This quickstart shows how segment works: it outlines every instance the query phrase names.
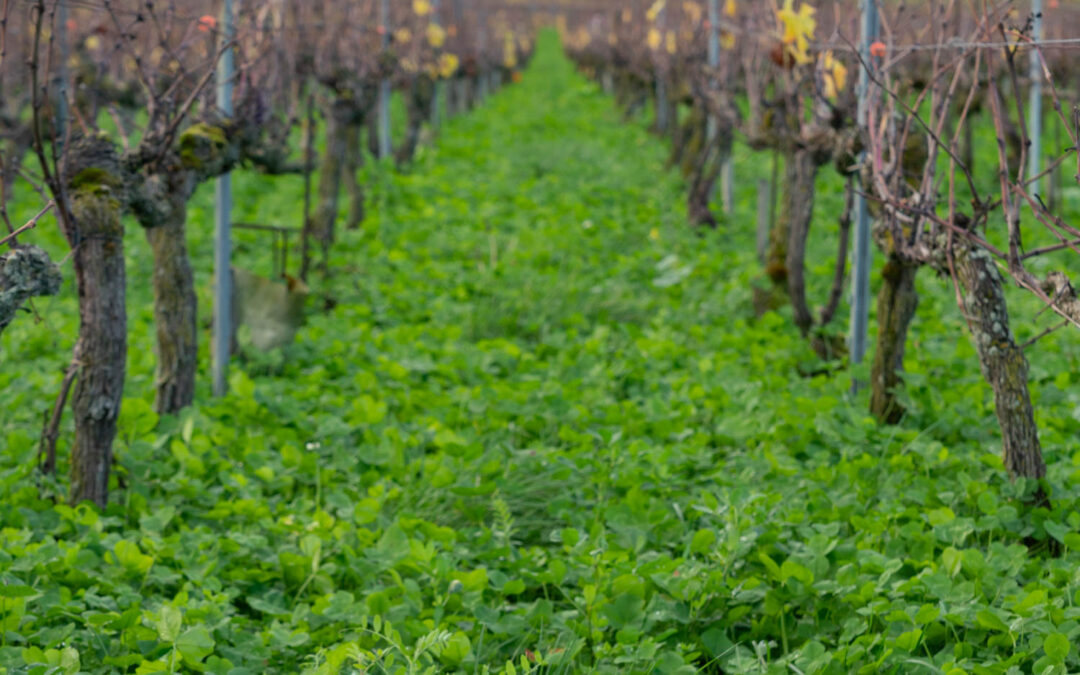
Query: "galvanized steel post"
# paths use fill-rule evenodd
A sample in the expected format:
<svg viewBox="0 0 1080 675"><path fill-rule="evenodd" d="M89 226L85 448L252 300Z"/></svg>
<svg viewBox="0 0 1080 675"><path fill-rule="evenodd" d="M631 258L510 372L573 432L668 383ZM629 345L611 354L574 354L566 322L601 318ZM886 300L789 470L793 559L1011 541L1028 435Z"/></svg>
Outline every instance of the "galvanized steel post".
<svg viewBox="0 0 1080 675"><path fill-rule="evenodd" d="M436 75L434 98L432 106L430 122L433 130L437 132L440 127L443 114L441 109L445 98L445 82L440 76ZM440 10L440 0L432 0L432 17L431 21L434 26L441 27L439 14Z"/></svg>
<svg viewBox="0 0 1080 675"><path fill-rule="evenodd" d="M391 82L387 77L380 81L377 114L378 140L379 158L388 158L392 152L390 116ZM380 0L380 13L379 18L382 35L382 46L384 51L389 50L391 29L390 22L390 7L389 0Z"/></svg>
<svg viewBox="0 0 1080 675"><path fill-rule="evenodd" d="M1028 127L1030 135L1029 159L1028 172L1029 179L1036 177L1042 170L1041 166L1043 113L1042 106L1042 68L1040 55L1038 49L1032 48L1030 55L1029 72L1030 76L1029 107L1029 116ZM1043 25L1042 16L1043 4L1042 0L1032 0L1033 28L1032 38L1036 43L1041 42L1043 35ZM1039 188L1042 182L1035 184L1036 192L1040 192Z"/></svg>
<svg viewBox="0 0 1080 675"><path fill-rule="evenodd" d="M227 379L233 329L232 324L231 230L231 209L232 205L231 174L225 173L216 180L215 237L215 275L213 331L214 356L212 366L212 391L215 397L227 394L228 385ZM224 52L218 68L217 93L217 106L225 116L233 115L233 84L235 69L233 49L229 47ZM224 0L222 21L222 40L230 42L234 39L233 10L233 0Z"/></svg>
<svg viewBox="0 0 1080 675"><path fill-rule="evenodd" d="M861 194L855 194L856 222L853 255L852 292L849 342L852 366L863 363L867 349L870 298L869 287L871 263L870 232L870 217L866 200ZM870 77L867 68L872 66L871 45L878 33L878 11L875 0L863 0L860 51L865 66L861 68L858 87L858 124L866 125ZM859 384L856 380L852 388L857 391Z"/></svg>

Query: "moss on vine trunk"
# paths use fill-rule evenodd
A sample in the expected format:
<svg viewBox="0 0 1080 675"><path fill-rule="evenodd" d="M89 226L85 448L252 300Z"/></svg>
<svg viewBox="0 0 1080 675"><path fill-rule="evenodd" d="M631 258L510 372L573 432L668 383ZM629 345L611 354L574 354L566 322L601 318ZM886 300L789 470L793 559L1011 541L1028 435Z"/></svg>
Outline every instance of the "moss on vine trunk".
<svg viewBox="0 0 1080 675"><path fill-rule="evenodd" d="M111 142L95 137L76 144L71 150L75 176L68 181L71 222L67 234L73 250L72 258L78 292L80 327L74 353L78 371L71 402L75 428L70 465L70 498L73 503L88 500L103 508L107 503L113 444L123 395L127 348L126 283L121 213L123 201L118 162Z"/></svg>

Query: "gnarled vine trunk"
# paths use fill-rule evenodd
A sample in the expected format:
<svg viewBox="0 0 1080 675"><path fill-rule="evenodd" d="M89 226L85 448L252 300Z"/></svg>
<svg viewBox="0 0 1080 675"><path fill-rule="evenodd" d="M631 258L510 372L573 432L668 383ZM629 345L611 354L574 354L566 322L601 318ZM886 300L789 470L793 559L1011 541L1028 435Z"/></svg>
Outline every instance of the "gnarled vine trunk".
<svg viewBox="0 0 1080 675"><path fill-rule="evenodd" d="M919 268L917 264L905 262L895 255L890 255L882 271L882 285L877 298L878 331L871 373L870 411L881 423L896 424L903 417L904 409L897 399L897 390L902 384L901 376L908 330L917 309L918 297L914 282Z"/></svg>
<svg viewBox="0 0 1080 675"><path fill-rule="evenodd" d="M172 202L167 220L160 225L144 229L154 257L153 288L157 352L155 409L160 414L172 414L192 404L194 399L198 352L197 341L197 300L192 269L186 243L186 195L174 194L169 196Z"/></svg>
<svg viewBox="0 0 1080 675"><path fill-rule="evenodd" d="M811 222L814 202L814 187L818 166L811 150L795 147L785 153L785 164L780 214L770 231L765 271L769 281L769 287L756 290L755 306L759 315L780 308L792 293L799 293L805 298L804 277L803 272L806 240ZM796 310L795 323L805 332L812 324L813 319L803 302L802 310Z"/></svg>
<svg viewBox="0 0 1080 675"><path fill-rule="evenodd" d="M717 222L709 207L717 180L722 170L725 159L732 151L733 139L729 129L721 128L718 120L716 138L707 139L707 128L697 130L704 142L704 146L693 160L690 169L690 187L688 193L688 215L692 224L700 226L716 227Z"/></svg>
<svg viewBox="0 0 1080 675"><path fill-rule="evenodd" d="M322 253L321 267L325 273L328 269L329 252L334 239L334 228L338 212L338 202L341 184L349 142L349 128L353 105L351 101L339 98L334 101L327 119L326 132L326 149L321 160L317 202L313 222L313 234L321 245Z"/></svg>
<svg viewBox="0 0 1080 675"><path fill-rule="evenodd" d="M369 115L365 121L367 132L367 148L372 157L379 159L379 140L378 115Z"/></svg>
<svg viewBox="0 0 1080 675"><path fill-rule="evenodd" d="M180 136L175 150L153 170L139 175L140 179L129 195L131 210L143 228L152 251L154 263L152 278L156 338L155 409L161 415L174 414L193 403L198 361L197 300L191 263L186 240L187 203L200 182L224 173L237 163L240 153L239 145L240 131L226 124L200 122L186 129Z"/></svg>
<svg viewBox="0 0 1080 675"><path fill-rule="evenodd" d="M426 75L421 74L414 77L410 86L406 102L407 110L407 128L405 136L397 154L396 160L399 166L410 163L414 159L419 142L420 135L423 124L431 118L431 113L434 101L435 89L435 82Z"/></svg>
<svg viewBox="0 0 1080 675"><path fill-rule="evenodd" d="M474 92L472 86L472 81L467 77L462 76L457 79L458 97L458 112L462 114L466 113L474 107Z"/></svg>
<svg viewBox="0 0 1080 675"><path fill-rule="evenodd" d="M995 411L1003 438L1003 462L1010 475L1031 478L1043 478L1046 471L1028 387L1028 363L1011 330L1002 277L991 255L984 249L965 244L953 247L953 267L962 290L963 311L973 335L982 373L994 392ZM939 261L937 267L943 267L947 264Z"/></svg>
<svg viewBox="0 0 1080 675"><path fill-rule="evenodd" d="M364 120L355 120L347 126L346 137L346 148L344 162L344 176L349 199L349 208L346 226L349 230L359 229L365 217L365 195L363 187L359 179L358 174L363 164L363 153L361 145L361 139L364 124Z"/></svg>
<svg viewBox="0 0 1080 675"><path fill-rule="evenodd" d="M673 140L668 161L669 166L682 166L689 159L692 163L694 156L704 151L707 142L706 135L706 117L700 106L694 105L691 110L686 120L676 126L673 136Z"/></svg>
<svg viewBox="0 0 1080 675"><path fill-rule="evenodd" d="M71 403L75 427L75 438L70 461L70 500L74 504L88 499L103 509L107 504L113 445L122 401L127 351L126 283L121 214L124 188L114 147L108 139L90 138L75 142L69 151L70 174L67 183L70 199L70 228L66 233L73 250L72 259L79 300L80 329L74 352L78 372Z"/></svg>
<svg viewBox="0 0 1080 675"><path fill-rule="evenodd" d="M813 325L813 318L806 300L805 277L805 259L806 245L811 224L814 202L814 185L818 167L812 151L801 148L795 150L787 165L783 206L776 230L787 230L788 240L783 258L789 296L792 300L795 323L805 337ZM775 256L778 262L780 253L776 251Z"/></svg>

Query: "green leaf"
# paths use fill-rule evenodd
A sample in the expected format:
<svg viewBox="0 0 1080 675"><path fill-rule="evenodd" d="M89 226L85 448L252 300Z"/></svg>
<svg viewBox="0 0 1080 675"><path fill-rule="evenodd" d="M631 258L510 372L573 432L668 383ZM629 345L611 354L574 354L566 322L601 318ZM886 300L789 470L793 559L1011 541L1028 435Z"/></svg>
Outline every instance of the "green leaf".
<svg viewBox="0 0 1080 675"><path fill-rule="evenodd" d="M349 420L352 424L359 425L373 425L382 422L387 417L388 407L385 401L377 401L368 394L364 394L355 399Z"/></svg>
<svg viewBox="0 0 1080 675"><path fill-rule="evenodd" d="M471 653L471 642L467 634L459 630L452 636L439 654L439 658L446 664L454 667L459 666L468 658Z"/></svg>
<svg viewBox="0 0 1080 675"><path fill-rule="evenodd" d="M895 642L896 646L909 652L914 652L919 644L923 633L921 629L915 629L903 633L897 637Z"/></svg>
<svg viewBox="0 0 1080 675"><path fill-rule="evenodd" d="M435 434L433 442L438 449L445 449L453 447L462 447L466 445L465 439L453 431L448 429L442 429Z"/></svg>
<svg viewBox="0 0 1080 675"><path fill-rule="evenodd" d="M914 622L918 625L922 626L934 622L940 614L940 610L938 606L927 604L923 604L914 617Z"/></svg>
<svg viewBox="0 0 1080 675"><path fill-rule="evenodd" d="M577 544L580 538L580 534L578 530L574 528L563 528L560 533L561 540L564 545L572 548Z"/></svg>
<svg viewBox="0 0 1080 675"><path fill-rule="evenodd" d="M1065 538L1069 532L1069 527L1049 520L1046 520L1043 524L1047 533L1060 543L1065 543Z"/></svg>
<svg viewBox="0 0 1080 675"><path fill-rule="evenodd" d="M692 539L690 548L692 553L704 555L710 552L714 546L717 539L716 533L712 530L700 529L695 534Z"/></svg>
<svg viewBox="0 0 1080 675"><path fill-rule="evenodd" d="M701 639L705 648L712 657L722 657L727 656L730 651L734 649L734 645L722 629L714 627L702 634Z"/></svg>
<svg viewBox="0 0 1080 675"><path fill-rule="evenodd" d="M1009 627L999 616L989 609L981 609L976 614L976 621L980 627L1001 632L1009 632Z"/></svg>
<svg viewBox="0 0 1080 675"><path fill-rule="evenodd" d="M789 579L794 578L806 585L811 585L814 580L814 576L811 570L794 560L789 559L784 561L780 568L780 577L781 583L786 583Z"/></svg>
<svg viewBox="0 0 1080 675"><path fill-rule="evenodd" d="M11 598L17 598L30 597L40 593L30 586L18 584L0 584L0 597Z"/></svg>
<svg viewBox="0 0 1080 675"><path fill-rule="evenodd" d="M410 547L409 540L403 529L395 523L386 529L376 546L376 550L381 557L392 564L404 559L410 554Z"/></svg>
<svg viewBox="0 0 1080 675"><path fill-rule="evenodd" d="M21 656L26 665L33 666L47 666L48 670L33 669L27 672L42 672L51 675L75 675L80 669L80 656L78 651L71 647L65 647L61 649L51 649L43 650L38 647L30 647L22 650Z"/></svg>
<svg viewBox="0 0 1080 675"><path fill-rule="evenodd" d="M139 547L136 543L126 540L120 540L115 545L114 550L118 563L128 571L139 576L143 576L149 571L152 566L154 561L153 557L142 553Z"/></svg>
<svg viewBox="0 0 1080 675"><path fill-rule="evenodd" d="M465 591L473 592L486 590L488 583L488 577L487 570L482 567L467 573L461 573L454 575L457 580L460 581Z"/></svg>
<svg viewBox="0 0 1080 675"><path fill-rule="evenodd" d="M524 592L526 588L526 585L524 581L520 579L513 579L508 581L503 585L502 590L503 595L518 595Z"/></svg>
<svg viewBox="0 0 1080 675"><path fill-rule="evenodd" d="M950 577L955 577L961 570L963 560L960 551L955 548L950 546L943 551L942 556L942 561L946 571Z"/></svg>
<svg viewBox="0 0 1080 675"><path fill-rule="evenodd" d="M179 635L182 623L182 615L181 610L171 605L166 604L161 607L156 622L156 627L160 640L167 643L173 643Z"/></svg>
<svg viewBox="0 0 1080 675"><path fill-rule="evenodd" d="M932 510L927 514L930 525L935 527L952 522L956 517L951 508L943 507L938 509Z"/></svg>
<svg viewBox="0 0 1080 675"><path fill-rule="evenodd" d="M758 558L766 568L770 575L771 576L779 581L783 582L780 567L765 553L762 551L758 553Z"/></svg>
<svg viewBox="0 0 1080 675"><path fill-rule="evenodd" d="M1048 657L1057 664L1063 664L1072 649L1068 637L1060 633L1052 633L1045 638L1043 642L1043 649Z"/></svg>
<svg viewBox="0 0 1080 675"><path fill-rule="evenodd" d="M176 648L186 662L190 665L198 664L213 652L216 643L205 626L196 626L186 631L178 637L175 643Z"/></svg>
<svg viewBox="0 0 1080 675"><path fill-rule="evenodd" d="M60 665L65 675L74 675L79 672L81 665L80 654L74 647L65 647L60 650Z"/></svg>
<svg viewBox="0 0 1080 675"><path fill-rule="evenodd" d="M190 445L192 441L195 425L195 416L192 414L188 414L182 425L181 438L184 442L186 444Z"/></svg>
<svg viewBox="0 0 1080 675"><path fill-rule="evenodd" d="M148 437L158 424L159 417L152 407L151 403L141 398L123 398L117 425L118 434L123 438L134 439Z"/></svg>
<svg viewBox="0 0 1080 675"><path fill-rule="evenodd" d="M996 513L998 509L998 505L997 500L993 494L987 490L979 494L977 501L977 506L982 513L986 515L992 515Z"/></svg>
<svg viewBox="0 0 1080 675"><path fill-rule="evenodd" d="M603 613L615 629L631 628L639 626L644 617L644 602L637 594L625 593L615 598L614 601L604 607Z"/></svg>

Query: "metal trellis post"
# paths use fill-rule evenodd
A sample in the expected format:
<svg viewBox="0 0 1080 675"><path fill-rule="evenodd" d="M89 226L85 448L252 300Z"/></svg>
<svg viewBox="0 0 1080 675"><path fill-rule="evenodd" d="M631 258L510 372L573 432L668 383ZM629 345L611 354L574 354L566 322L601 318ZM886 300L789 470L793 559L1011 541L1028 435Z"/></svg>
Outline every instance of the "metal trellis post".
<svg viewBox="0 0 1080 675"><path fill-rule="evenodd" d="M467 105L466 99L468 86L465 77L459 73L449 82L449 86L454 88L454 102L453 110L447 109L447 116L461 114L466 111ZM455 28L455 42L459 47L463 44L464 28L464 12L461 0L453 0L453 24Z"/></svg>
<svg viewBox="0 0 1080 675"><path fill-rule="evenodd" d="M1030 54L1030 63L1029 120L1028 125L1030 137L1028 176L1032 179L1041 172L1042 136L1043 117L1042 112L1042 68L1038 49L1032 48ZM1043 25L1042 16L1043 4L1042 0L1032 0L1033 28L1032 40L1039 43L1043 37ZM1040 188L1042 181L1035 185L1036 192L1041 192Z"/></svg>
<svg viewBox="0 0 1080 675"><path fill-rule="evenodd" d="M720 51L719 38L719 23L720 17L719 0L709 0L709 23L708 62L711 68L719 67L719 55ZM722 164L720 177L721 193L723 209L727 213L731 213L733 209L734 193L734 161L731 153L727 153L721 160ZM718 120L710 114L707 121L707 135L710 143L715 143L718 130Z"/></svg>
<svg viewBox="0 0 1080 675"><path fill-rule="evenodd" d="M214 335L214 357L212 367L212 388L214 396L224 396L227 392L228 361L230 357L232 329L232 282L230 265L231 255L231 214L232 198L230 174L225 173L216 180L215 243ZM217 104L222 113L230 117L233 113L233 104L234 53L231 47L223 53L219 64L217 88ZM224 0L222 23L222 39L228 42L234 39L232 0Z"/></svg>
<svg viewBox="0 0 1080 675"><path fill-rule="evenodd" d="M391 82L387 77L380 82L379 91L377 116L378 132L378 146L380 159L390 157L392 150L391 139L390 116ZM382 29L382 44L384 51L390 48L390 9L389 0L380 0L380 25Z"/></svg>
<svg viewBox="0 0 1080 675"><path fill-rule="evenodd" d="M870 217L866 200L860 193L855 195L856 221L853 255L852 294L850 325L850 349L852 366L863 363L867 349L869 314L869 286L871 262L870 235ZM878 12L875 0L863 0L860 53L865 64L871 64L870 47L878 32ZM858 123L865 126L867 115L867 99L870 82L869 71L865 67L860 70L858 94ZM859 384L856 380L852 388L857 391Z"/></svg>
<svg viewBox="0 0 1080 675"><path fill-rule="evenodd" d="M662 68L657 67L654 72L657 76L655 89L656 103L656 126L658 131L662 134L667 131L669 122L668 118L667 93L666 81ZM657 24L661 39L662 45L666 26L666 6L661 5L659 11L657 18Z"/></svg>
<svg viewBox="0 0 1080 675"><path fill-rule="evenodd" d="M712 69L719 66L719 0L709 0L708 11L709 24L708 43L708 64ZM710 144L716 141L718 126L715 116L709 115L707 121L707 139ZM711 84L715 87L716 83L714 79Z"/></svg>
<svg viewBox="0 0 1080 675"><path fill-rule="evenodd" d="M482 72L482 62L487 49L487 34L486 27L487 17L482 6L477 9L478 16L477 23L478 36L477 67L477 79L478 83L477 102L481 102L487 98L489 81L488 73Z"/></svg>
<svg viewBox="0 0 1080 675"><path fill-rule="evenodd" d="M441 108L445 99L445 81L440 77L436 77L435 88L430 120L433 130L437 132L440 127L443 114ZM440 10L440 0L432 0L432 24L437 27L441 27L439 14Z"/></svg>
<svg viewBox="0 0 1080 675"><path fill-rule="evenodd" d="M60 60L57 70L56 83L57 101L56 124L56 136L58 145L61 149L66 139L69 115L68 104L68 64L70 53L68 31L68 15L67 0L59 0L57 8L57 37L60 53Z"/></svg>

